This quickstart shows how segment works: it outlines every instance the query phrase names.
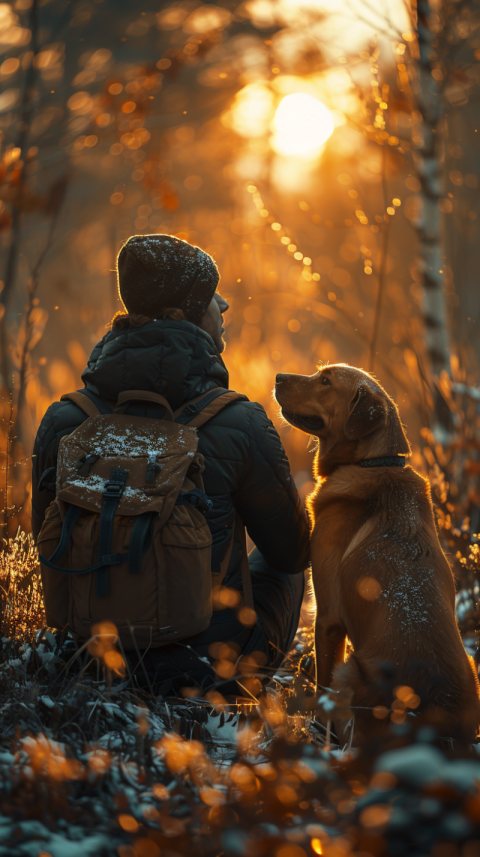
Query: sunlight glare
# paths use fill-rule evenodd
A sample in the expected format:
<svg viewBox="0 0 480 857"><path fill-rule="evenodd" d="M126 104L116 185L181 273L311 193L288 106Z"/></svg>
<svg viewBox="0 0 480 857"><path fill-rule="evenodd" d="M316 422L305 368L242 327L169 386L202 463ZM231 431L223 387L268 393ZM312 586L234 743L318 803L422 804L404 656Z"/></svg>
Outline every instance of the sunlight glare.
<svg viewBox="0 0 480 857"><path fill-rule="evenodd" d="M268 132L268 126L272 115L274 102L271 90L261 83L253 83L246 86L237 93L233 107L226 119L229 125L239 134L244 137L259 137Z"/></svg>
<svg viewBox="0 0 480 857"><path fill-rule="evenodd" d="M333 113L320 101L307 93L293 93L284 97L277 108L274 121L275 132L272 142L272 147L281 155L298 155L311 154L318 150L332 134L334 129L334 122Z"/></svg>

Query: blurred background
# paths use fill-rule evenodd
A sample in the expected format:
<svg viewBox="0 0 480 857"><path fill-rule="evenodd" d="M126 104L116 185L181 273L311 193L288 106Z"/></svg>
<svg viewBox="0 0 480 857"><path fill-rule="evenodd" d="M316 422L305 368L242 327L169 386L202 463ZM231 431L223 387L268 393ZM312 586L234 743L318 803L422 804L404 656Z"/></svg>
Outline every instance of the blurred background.
<svg viewBox="0 0 480 857"><path fill-rule="evenodd" d="M0 4L0 374L2 386L1 489L5 532L29 526L30 454L38 423L51 402L79 386L89 353L121 306L117 294L114 258L130 234L168 232L202 247L214 257L221 271L220 292L228 299L226 359L232 387L261 402L278 428L302 497L313 487L307 436L281 423L271 392L277 371L312 374L319 362L347 362L373 372L396 400L414 448L413 464L432 478L442 526L449 531L450 549L479 530L479 356L478 221L480 21L478 3L443 0L256 0L201 3L197 0L165 3L148 0L19 0Z"/></svg>

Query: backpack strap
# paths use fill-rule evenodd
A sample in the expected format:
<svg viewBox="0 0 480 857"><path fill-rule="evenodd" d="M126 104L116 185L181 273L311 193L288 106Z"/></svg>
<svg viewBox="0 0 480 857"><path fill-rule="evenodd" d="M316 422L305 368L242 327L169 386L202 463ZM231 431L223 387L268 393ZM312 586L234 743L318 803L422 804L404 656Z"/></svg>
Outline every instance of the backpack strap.
<svg viewBox="0 0 480 857"><path fill-rule="evenodd" d="M183 405L173 413L173 418L177 423L198 427L202 426L231 402L238 400L249 400L242 394L219 387L198 396ZM113 408L107 403L100 399L89 391L79 390L62 395L61 401L70 400L83 410L88 416L95 416L99 414L113 413ZM130 401L145 401L163 405L166 409L169 417L172 413L171 408L164 396L148 391L126 391L120 394L115 410L119 412L121 407L126 405Z"/></svg>
<svg viewBox="0 0 480 857"><path fill-rule="evenodd" d="M203 393L186 402L174 412L174 420L179 423L186 425L198 415L202 408L221 395L225 392L225 388L218 387L211 390L206 393Z"/></svg>
<svg viewBox="0 0 480 857"><path fill-rule="evenodd" d="M122 413L129 402L140 401L162 405L166 409L169 419L173 420L173 413L170 404L164 396L150 391L134 390L129 390L121 393L118 398L117 404L114 410L114 413Z"/></svg>
<svg viewBox="0 0 480 857"><path fill-rule="evenodd" d="M99 527L98 554L97 562L88 567L77 569L65 568L56 564L66 552L74 528L83 510L75 505L70 505L66 512L60 539L55 550L49 558L39 555L42 564L53 570L71 575L80 575L96 572L96 592L98 597L106 597L109 593L109 568L113 565L119 565L128 561L129 573L140 574L143 554L151 540L151 522L154 513L149 512L138 515L135 520L128 553L111 554L114 522L118 504L122 496L128 473L127 471L113 470L103 492L103 501Z"/></svg>
<svg viewBox="0 0 480 857"><path fill-rule="evenodd" d="M120 565L129 559L129 554L111 553L114 522L116 510L122 495L128 472L112 470L111 476L105 487L103 494L103 503L99 526L98 555L97 562L88 567L80 569L66 569L55 564L65 554L74 528L83 510L73 504L69 506L65 515L60 539L56 548L50 557L39 556L41 563L51 569L68 574L83 574L97 572L96 581L96 591L98 596L102 597L108 596L108 574L110 565ZM137 519L136 524L142 519L141 514Z"/></svg>
<svg viewBox="0 0 480 857"><path fill-rule="evenodd" d="M186 403L179 409L174 412L174 420L178 423L198 428L202 426L229 404L234 401L239 400L244 400L248 401L247 397L234 391L226 390L220 387L209 391L193 399Z"/></svg>
<svg viewBox="0 0 480 857"><path fill-rule="evenodd" d="M191 420L187 424L198 428L202 426L218 413L226 406L232 402L238 400L248 400L247 397L234 391L226 391L202 408L201 412Z"/></svg>
<svg viewBox="0 0 480 857"><path fill-rule="evenodd" d="M70 400L86 413L89 417L98 415L102 412L91 399L83 393L79 391L74 391L74 392L63 394L60 401Z"/></svg>
<svg viewBox="0 0 480 857"><path fill-rule="evenodd" d="M62 395L61 401L69 400L73 402L90 417L100 414L109 414L113 413L113 408L106 402L102 400L97 396L89 391L84 389Z"/></svg>

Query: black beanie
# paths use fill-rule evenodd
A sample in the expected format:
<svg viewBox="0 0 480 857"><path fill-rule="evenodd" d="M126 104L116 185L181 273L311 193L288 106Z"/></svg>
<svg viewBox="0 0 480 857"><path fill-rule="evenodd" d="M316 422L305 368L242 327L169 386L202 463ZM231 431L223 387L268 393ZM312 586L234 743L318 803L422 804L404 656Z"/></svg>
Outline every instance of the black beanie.
<svg viewBox="0 0 480 857"><path fill-rule="evenodd" d="M199 325L215 293L219 279L218 267L212 257L201 249L173 236L161 234L131 236L120 250L117 259L118 283L119 292L127 312L157 318L165 308L178 308L182 310L187 320Z"/></svg>

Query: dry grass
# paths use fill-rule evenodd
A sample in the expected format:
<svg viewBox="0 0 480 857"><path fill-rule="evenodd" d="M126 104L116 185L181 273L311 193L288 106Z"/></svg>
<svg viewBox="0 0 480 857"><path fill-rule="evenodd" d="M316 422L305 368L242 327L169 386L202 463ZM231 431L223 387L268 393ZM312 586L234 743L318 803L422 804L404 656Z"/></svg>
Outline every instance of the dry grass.
<svg viewBox="0 0 480 857"><path fill-rule="evenodd" d="M45 625L45 618L37 552L32 535L18 530L14 538L4 539L0 555L0 627L2 636L17 640L21 639L30 642L38 629Z"/></svg>

